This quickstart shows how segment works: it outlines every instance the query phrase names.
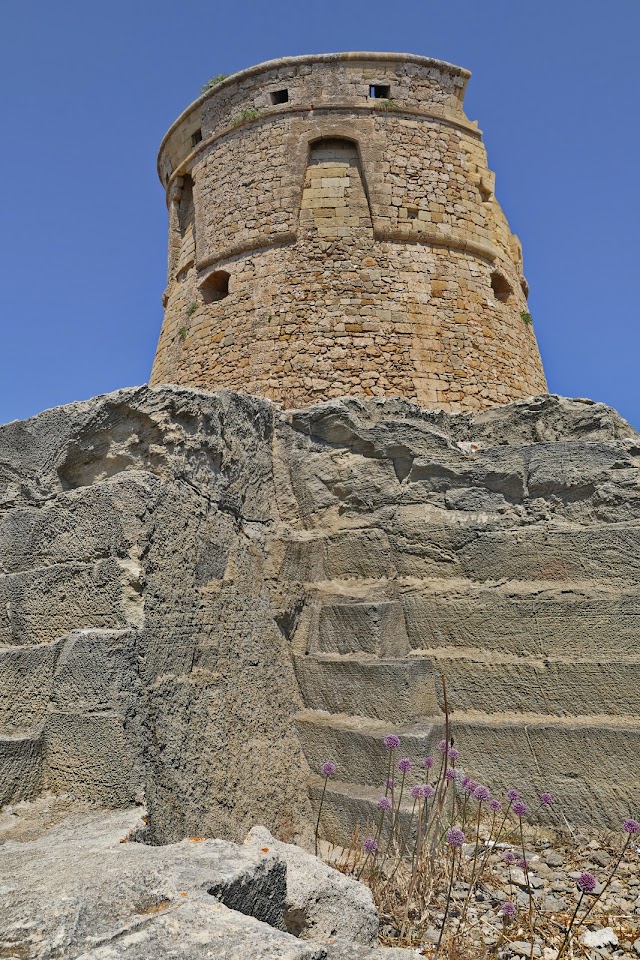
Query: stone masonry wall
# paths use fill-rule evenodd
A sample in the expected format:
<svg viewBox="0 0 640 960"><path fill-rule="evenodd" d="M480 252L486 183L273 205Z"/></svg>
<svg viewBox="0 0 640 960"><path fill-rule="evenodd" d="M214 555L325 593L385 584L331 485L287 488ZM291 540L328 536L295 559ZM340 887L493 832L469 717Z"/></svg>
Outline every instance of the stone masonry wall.
<svg viewBox="0 0 640 960"><path fill-rule="evenodd" d="M169 271L164 322L150 382L243 390L294 406L341 395L398 395L448 410L476 409L545 391L546 385L533 329L520 316L527 308L521 249L495 199L480 132L461 111L468 72L428 58L385 54L337 54L272 61L228 78L194 103L171 128L160 150L159 171L167 190L170 216Z"/></svg>

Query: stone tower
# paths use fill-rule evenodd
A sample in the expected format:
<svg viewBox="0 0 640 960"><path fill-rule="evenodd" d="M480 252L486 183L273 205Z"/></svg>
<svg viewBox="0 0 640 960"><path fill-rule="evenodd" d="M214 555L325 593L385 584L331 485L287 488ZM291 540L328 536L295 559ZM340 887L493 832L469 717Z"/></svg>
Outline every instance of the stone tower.
<svg viewBox="0 0 640 960"><path fill-rule="evenodd" d="M479 128L465 117L462 104L469 71L415 54L345 53L282 58L241 71L212 86L179 117L162 141L158 166L169 208L169 261L164 320L150 383L173 383L214 390L225 387L262 395L292 407L343 395L396 395L450 411L473 410L546 391L545 378L527 307L521 248L494 196L494 176L489 170Z"/></svg>

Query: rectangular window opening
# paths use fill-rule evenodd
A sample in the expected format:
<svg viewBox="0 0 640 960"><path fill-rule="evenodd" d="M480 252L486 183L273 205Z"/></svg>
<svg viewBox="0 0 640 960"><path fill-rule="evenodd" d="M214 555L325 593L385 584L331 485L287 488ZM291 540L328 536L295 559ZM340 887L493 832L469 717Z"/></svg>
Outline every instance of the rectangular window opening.
<svg viewBox="0 0 640 960"><path fill-rule="evenodd" d="M191 136L191 143L194 148L198 143L202 141L202 133L201 129L197 129Z"/></svg>
<svg viewBox="0 0 640 960"><path fill-rule="evenodd" d="M271 92L270 96L272 104L276 104L285 103L289 101L289 95L287 89L283 89L277 91Z"/></svg>
<svg viewBox="0 0 640 960"><path fill-rule="evenodd" d="M369 90L369 94L370 98L381 99L390 99L390 85L383 85L377 84L375 85L370 85Z"/></svg>

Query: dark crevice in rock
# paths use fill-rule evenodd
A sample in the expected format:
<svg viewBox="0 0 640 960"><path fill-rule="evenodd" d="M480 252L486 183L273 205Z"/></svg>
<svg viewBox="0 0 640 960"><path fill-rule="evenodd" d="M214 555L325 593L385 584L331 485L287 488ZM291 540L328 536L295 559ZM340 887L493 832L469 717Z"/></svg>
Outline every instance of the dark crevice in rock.
<svg viewBox="0 0 640 960"><path fill-rule="evenodd" d="M286 863L280 861L273 861L268 872L264 871L258 878L255 874L247 877L240 877L229 883L214 885L207 892L229 908L243 914L264 922L279 930L286 931L285 918L285 908L287 889L286 879L287 873Z"/></svg>

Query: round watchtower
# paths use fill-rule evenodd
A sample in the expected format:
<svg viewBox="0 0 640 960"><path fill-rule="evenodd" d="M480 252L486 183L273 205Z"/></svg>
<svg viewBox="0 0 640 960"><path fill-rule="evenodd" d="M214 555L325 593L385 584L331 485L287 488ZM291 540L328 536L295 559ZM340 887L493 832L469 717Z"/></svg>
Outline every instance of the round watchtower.
<svg viewBox="0 0 640 960"><path fill-rule="evenodd" d="M163 140L157 164L169 206L169 263L165 315L150 382L243 390L294 406L343 395L396 395L448 410L472 410L546 391L545 378L527 307L521 248L496 200L479 128L465 117L462 104L469 71L443 62L408 54L344 53L283 58L255 66L216 82L178 118Z"/></svg>

